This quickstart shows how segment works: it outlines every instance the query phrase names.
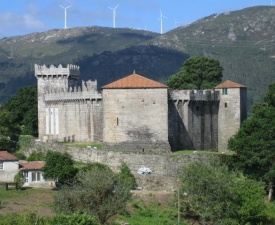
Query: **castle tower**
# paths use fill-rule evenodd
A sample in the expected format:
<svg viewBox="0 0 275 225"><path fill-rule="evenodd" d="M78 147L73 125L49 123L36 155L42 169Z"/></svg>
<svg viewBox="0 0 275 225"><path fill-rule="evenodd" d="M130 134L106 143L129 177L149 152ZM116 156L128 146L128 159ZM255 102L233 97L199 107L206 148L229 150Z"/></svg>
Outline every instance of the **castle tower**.
<svg viewBox="0 0 275 225"><path fill-rule="evenodd" d="M42 66L35 64L35 75L37 79L38 97L38 119L39 135L39 139L43 140L45 135L58 135L59 131L58 109L53 107L49 108L50 109L46 108L45 98L45 94L51 93L62 92L67 92L69 88L73 89L76 85L77 80L80 74L78 66L68 64L67 67L62 67L62 64L57 67L53 65L49 66L51 67Z"/></svg>
<svg viewBox="0 0 275 225"><path fill-rule="evenodd" d="M240 127L242 122L247 118L247 90L246 86L228 80L215 87L215 89L220 91L220 102L219 106L218 125L218 150L223 152L227 150L227 146L229 138L236 134Z"/></svg>
<svg viewBox="0 0 275 225"><path fill-rule="evenodd" d="M136 74L133 74L116 81L103 87L103 137L104 147L108 149L131 150L143 152L165 152L170 151L170 146L168 140L168 87L165 85L160 83Z"/></svg>

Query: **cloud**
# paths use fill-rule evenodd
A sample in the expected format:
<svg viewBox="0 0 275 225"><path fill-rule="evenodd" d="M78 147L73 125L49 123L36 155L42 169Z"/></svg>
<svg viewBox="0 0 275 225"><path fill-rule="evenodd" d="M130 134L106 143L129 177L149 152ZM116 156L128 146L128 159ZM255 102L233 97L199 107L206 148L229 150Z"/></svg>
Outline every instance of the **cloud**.
<svg viewBox="0 0 275 225"><path fill-rule="evenodd" d="M7 12L8 13L4 13L0 14L0 20L1 24L0 31L0 36L11 36L19 34L26 34L30 32L37 31L42 31L47 29L48 27L46 24L39 20L34 17L33 15L29 14L18 14Z"/></svg>

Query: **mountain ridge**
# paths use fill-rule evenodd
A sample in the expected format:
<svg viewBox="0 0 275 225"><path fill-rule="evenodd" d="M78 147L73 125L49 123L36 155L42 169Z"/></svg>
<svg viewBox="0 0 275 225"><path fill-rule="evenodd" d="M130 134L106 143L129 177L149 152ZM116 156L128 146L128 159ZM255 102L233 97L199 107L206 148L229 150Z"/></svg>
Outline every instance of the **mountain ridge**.
<svg viewBox="0 0 275 225"><path fill-rule="evenodd" d="M33 73L33 64L63 64L73 63L81 66L81 79L98 79L99 87L129 74L135 69L140 74L165 83L167 78L178 71L188 57L195 55L202 55L214 58L219 60L224 69L223 81L229 79L248 86L248 102L250 111L255 103L262 100L270 83L275 81L273 74L275 70L275 29L272 25L275 21L275 7L267 6L256 6L234 11L210 15L188 25L179 27L162 35L152 32L127 28L81 27L58 30L53 30L8 38L0 39L0 101L4 101L10 97L19 86L35 84L35 79ZM11 88L13 83L19 83L18 87Z"/></svg>

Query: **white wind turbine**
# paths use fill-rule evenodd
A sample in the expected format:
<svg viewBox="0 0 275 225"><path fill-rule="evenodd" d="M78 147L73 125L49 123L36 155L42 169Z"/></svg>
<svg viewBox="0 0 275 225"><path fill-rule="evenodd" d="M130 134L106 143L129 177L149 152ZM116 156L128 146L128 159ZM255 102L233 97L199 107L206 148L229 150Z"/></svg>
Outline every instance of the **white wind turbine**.
<svg viewBox="0 0 275 225"><path fill-rule="evenodd" d="M160 33L163 34L163 19L166 18L168 18L163 15L161 9L160 11L160 18L159 16L160 24Z"/></svg>
<svg viewBox="0 0 275 225"><path fill-rule="evenodd" d="M115 8L107 7L113 11L113 28L117 27L116 26L116 18L117 14L116 13L116 9L117 9L119 5L118 4Z"/></svg>
<svg viewBox="0 0 275 225"><path fill-rule="evenodd" d="M67 29L67 9L72 6L70 5L66 7L65 7L61 5L58 5L63 8L65 12L64 15L64 22L65 20L64 25L64 29Z"/></svg>

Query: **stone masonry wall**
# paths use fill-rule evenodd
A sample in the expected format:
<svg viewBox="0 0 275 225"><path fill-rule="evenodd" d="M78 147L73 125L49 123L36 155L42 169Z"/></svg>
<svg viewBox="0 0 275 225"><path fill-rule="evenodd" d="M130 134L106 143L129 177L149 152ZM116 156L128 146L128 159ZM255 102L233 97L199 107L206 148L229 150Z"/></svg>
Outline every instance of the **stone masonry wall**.
<svg viewBox="0 0 275 225"><path fill-rule="evenodd" d="M168 150L170 152L170 147L168 141L168 102L167 89L162 88L144 89L103 89L103 116L104 120L103 131L104 148L124 150L139 150L143 152L147 152L154 151L159 152Z"/></svg>
<svg viewBox="0 0 275 225"><path fill-rule="evenodd" d="M111 151L97 150L89 148L79 148L62 145L55 143L35 143L33 147L24 151L27 156L34 150L39 150L46 151L51 150L61 152L67 152L72 156L74 160L87 163L92 162L96 162L108 165L111 169L115 171L119 171L119 167L123 162L127 164L136 178L139 187L143 189L149 190L153 190L172 191L176 189L177 185L176 179L177 179L179 169L191 161L200 159L204 160L206 157L206 155L199 155L195 153L187 156L185 155L165 154L161 155L155 154L145 154L129 152L117 152ZM143 166L148 167L152 170L152 175L141 175L137 173L138 169Z"/></svg>

